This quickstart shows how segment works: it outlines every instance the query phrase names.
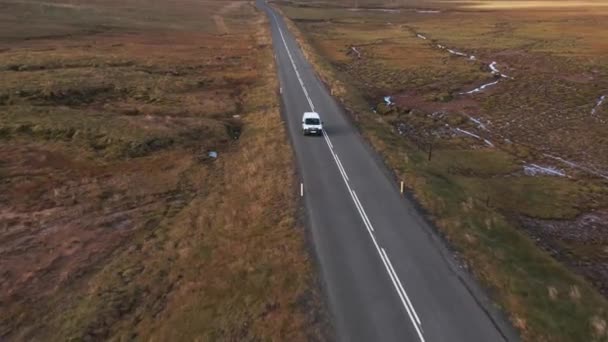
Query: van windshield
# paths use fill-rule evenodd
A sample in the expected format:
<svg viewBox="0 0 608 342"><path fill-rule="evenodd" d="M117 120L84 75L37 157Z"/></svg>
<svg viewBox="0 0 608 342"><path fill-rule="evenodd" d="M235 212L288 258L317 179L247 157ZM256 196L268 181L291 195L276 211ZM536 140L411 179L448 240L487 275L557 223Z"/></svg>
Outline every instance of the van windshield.
<svg viewBox="0 0 608 342"><path fill-rule="evenodd" d="M320 124L320 120L316 118L306 118L305 120L305 124L310 125L318 125Z"/></svg>

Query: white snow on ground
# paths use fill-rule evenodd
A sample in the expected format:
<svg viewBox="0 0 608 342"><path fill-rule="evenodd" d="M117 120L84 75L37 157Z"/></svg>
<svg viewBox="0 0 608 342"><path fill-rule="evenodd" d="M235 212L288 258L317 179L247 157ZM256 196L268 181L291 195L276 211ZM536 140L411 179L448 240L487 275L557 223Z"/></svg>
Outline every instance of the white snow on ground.
<svg viewBox="0 0 608 342"><path fill-rule="evenodd" d="M361 53L355 48L357 47L351 47L352 51L356 53L358 58L361 58Z"/></svg>
<svg viewBox="0 0 608 342"><path fill-rule="evenodd" d="M478 119L467 115L471 121L477 124L479 128L480 128L486 131L489 131L485 125Z"/></svg>
<svg viewBox="0 0 608 342"><path fill-rule="evenodd" d="M595 169L577 164L559 157L548 154L542 154L546 157L556 160L573 168L581 170L594 175L608 180L608 173L603 171L599 171ZM529 164L524 166L524 172L538 174L547 174L559 176L566 176L565 171L552 167L544 167L534 164ZM438 49L445 49L451 54L468 57L472 60L476 60L475 56L466 54L455 50L449 49L445 46L441 44L435 44ZM497 62L493 61L488 65L493 74L499 75L503 78L513 79L511 76L501 73L497 66ZM470 132L457 128L453 130L483 141L488 145L494 147L490 141ZM459 94L471 94L482 91L486 88L497 84L500 80L485 84L475 89ZM591 114L595 114L598 108L605 102L608 95L602 95L598 100L594 108L592 109ZM479 120L469 116L470 119L477 124L479 128L489 131ZM390 105L392 102L389 97L385 97L385 102ZM426 40L427 38L420 34L416 34L418 37ZM505 142L512 143L511 140L505 138Z"/></svg>
<svg viewBox="0 0 608 342"><path fill-rule="evenodd" d="M438 10L417 10L419 9L415 10L418 13L440 13L440 11Z"/></svg>
<svg viewBox="0 0 608 342"><path fill-rule="evenodd" d="M580 165L570 161L564 159L560 157L555 156L548 154L542 154L547 157L561 162L573 168L579 169L589 173L600 177L606 179L608 179L608 174L599 171L591 168Z"/></svg>
<svg viewBox="0 0 608 342"><path fill-rule="evenodd" d="M392 97L390 96L385 96L384 99L385 103L389 106L395 103L392 102Z"/></svg>
<svg viewBox="0 0 608 342"><path fill-rule="evenodd" d="M457 51L450 49L448 49L448 52L455 55L462 56L466 56L464 57L468 56L467 54Z"/></svg>
<svg viewBox="0 0 608 342"><path fill-rule="evenodd" d="M479 92L490 86L492 86L500 82L497 79L496 81L485 84L477 88L467 92L460 93L461 95L464 94L471 94ZM498 64L494 61L488 65L492 71L492 75L499 75L503 78L512 78L509 76L501 73L499 69L495 66ZM474 56L470 56L473 58L474 60Z"/></svg>
<svg viewBox="0 0 608 342"><path fill-rule="evenodd" d="M492 71L493 74L499 75L504 78L510 78L509 76L504 74L500 72L500 70L496 67L497 63L496 61L493 61L489 66Z"/></svg>
<svg viewBox="0 0 608 342"><path fill-rule="evenodd" d="M456 128L455 131L459 132L485 142L488 145L492 147L494 147L494 146L489 140L481 138L480 136L468 131L458 128Z"/></svg>
<svg viewBox="0 0 608 342"><path fill-rule="evenodd" d="M490 86L494 85L498 83L499 83L499 81L495 81L483 85L470 91L461 93L459 94L471 94L479 92Z"/></svg>
<svg viewBox="0 0 608 342"><path fill-rule="evenodd" d="M540 166L536 164L528 164L523 166L525 174L531 176L541 175L558 176L565 177L566 175L565 171L550 166L546 167Z"/></svg>
<svg viewBox="0 0 608 342"><path fill-rule="evenodd" d="M602 105L606 98L606 95L602 95L598 100L595 106L592 110L591 113L592 115L596 113L597 109Z"/></svg>

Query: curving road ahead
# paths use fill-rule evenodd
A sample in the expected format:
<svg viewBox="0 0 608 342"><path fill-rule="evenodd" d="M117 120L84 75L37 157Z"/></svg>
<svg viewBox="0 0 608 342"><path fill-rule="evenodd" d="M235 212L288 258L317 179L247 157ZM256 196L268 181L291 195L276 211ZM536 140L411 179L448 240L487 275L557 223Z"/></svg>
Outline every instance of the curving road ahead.
<svg viewBox="0 0 608 342"><path fill-rule="evenodd" d="M263 1L258 0L257 6L268 14L270 22L287 125L304 185L304 197L309 225L337 338L343 341L491 341L517 340L516 336L506 321L465 273L461 271L443 245L409 201L400 196L398 188L376 155L364 142L338 105L315 75L314 71L303 55L280 15ZM304 137L301 133L301 117L303 112L312 110L319 112L325 124L324 137Z"/></svg>

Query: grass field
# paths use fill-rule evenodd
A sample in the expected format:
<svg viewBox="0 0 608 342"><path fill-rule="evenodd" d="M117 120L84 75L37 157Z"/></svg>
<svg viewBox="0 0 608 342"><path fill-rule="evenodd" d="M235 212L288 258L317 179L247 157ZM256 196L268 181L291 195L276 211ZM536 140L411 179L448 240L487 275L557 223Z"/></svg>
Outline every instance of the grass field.
<svg viewBox="0 0 608 342"><path fill-rule="evenodd" d="M249 2L132 0L52 1L0 0L0 275L0 340L210 340L320 340L324 338L323 312L305 244L305 235L297 220L293 160L279 112L270 37L265 16ZM218 152L217 160L207 156L210 151Z"/></svg>
<svg viewBox="0 0 608 342"><path fill-rule="evenodd" d="M608 29L608 10L604 1L572 2L501 1L389 2L360 1L276 2L289 19L306 54L334 95L339 98L375 148L381 152L399 180L403 179L444 235L510 318L526 341L604 341L607 337L608 304L606 300L608 277L606 273L608 230L608 139L606 141L608 106L599 99L608 92L608 46L604 37ZM385 103L384 96L391 96L391 104Z"/></svg>

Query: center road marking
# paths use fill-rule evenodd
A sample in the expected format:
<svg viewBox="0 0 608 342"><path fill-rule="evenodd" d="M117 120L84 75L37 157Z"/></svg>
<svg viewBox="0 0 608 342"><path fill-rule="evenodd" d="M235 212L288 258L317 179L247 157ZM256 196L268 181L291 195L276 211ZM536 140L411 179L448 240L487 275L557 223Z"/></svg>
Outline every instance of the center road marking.
<svg viewBox="0 0 608 342"><path fill-rule="evenodd" d="M374 229L356 193L350 186L348 176L337 154L334 152L332 142L327 134L323 129L323 135L330 152L332 155L342 178L348 190L352 200L361 218L380 257L398 295L416 331L420 341L425 342L422 332L422 324L399 278L394 269L385 249L379 246L374 235ZM303 82L285 39L284 35L274 11L269 10L273 17L292 66L306 98L312 111L315 111L314 105Z"/></svg>

